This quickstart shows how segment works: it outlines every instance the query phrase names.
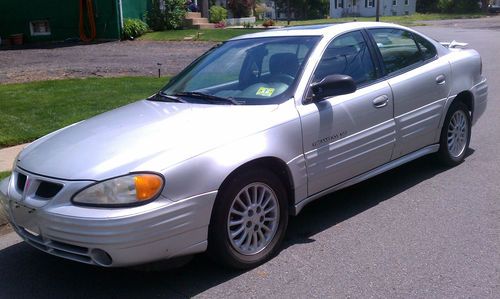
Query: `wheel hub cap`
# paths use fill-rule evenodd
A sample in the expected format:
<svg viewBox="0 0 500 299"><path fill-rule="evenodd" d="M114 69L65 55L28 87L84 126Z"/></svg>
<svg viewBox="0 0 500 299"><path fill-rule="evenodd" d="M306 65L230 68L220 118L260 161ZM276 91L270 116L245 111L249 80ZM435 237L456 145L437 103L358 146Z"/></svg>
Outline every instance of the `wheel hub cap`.
<svg viewBox="0 0 500 299"><path fill-rule="evenodd" d="M463 111L459 110L454 113L450 120L448 128L447 139L448 150L451 156L456 157L454 158L461 156L465 149L468 137L468 129L466 117L467 117Z"/></svg>
<svg viewBox="0 0 500 299"><path fill-rule="evenodd" d="M275 236L279 222L279 203L274 192L270 187L263 183L253 183L243 188L233 200L229 213L227 223L227 227L229 239L234 249L240 253L246 255L253 255L258 253L265 249Z"/></svg>

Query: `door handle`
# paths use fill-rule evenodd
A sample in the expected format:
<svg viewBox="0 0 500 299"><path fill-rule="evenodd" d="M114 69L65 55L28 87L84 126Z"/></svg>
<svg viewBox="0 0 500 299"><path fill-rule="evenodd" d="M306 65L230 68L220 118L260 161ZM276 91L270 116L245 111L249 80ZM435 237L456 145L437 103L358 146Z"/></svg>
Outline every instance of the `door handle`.
<svg viewBox="0 0 500 299"><path fill-rule="evenodd" d="M373 105L377 108L381 108L386 106L388 103L389 99L387 95L383 95L376 98L372 101Z"/></svg>
<svg viewBox="0 0 500 299"><path fill-rule="evenodd" d="M446 83L446 79L445 75L442 74L436 77L436 82L438 85L442 85Z"/></svg>

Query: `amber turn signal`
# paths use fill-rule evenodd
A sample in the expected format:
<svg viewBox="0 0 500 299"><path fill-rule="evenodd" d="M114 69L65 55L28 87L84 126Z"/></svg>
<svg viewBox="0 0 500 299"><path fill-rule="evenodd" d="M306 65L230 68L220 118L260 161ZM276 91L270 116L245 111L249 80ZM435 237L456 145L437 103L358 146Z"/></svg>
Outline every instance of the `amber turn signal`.
<svg viewBox="0 0 500 299"><path fill-rule="evenodd" d="M135 186L136 190L136 199L139 201L143 201L148 200L154 197L159 193L161 189L163 184L163 180L159 176L152 174L141 174L134 177Z"/></svg>

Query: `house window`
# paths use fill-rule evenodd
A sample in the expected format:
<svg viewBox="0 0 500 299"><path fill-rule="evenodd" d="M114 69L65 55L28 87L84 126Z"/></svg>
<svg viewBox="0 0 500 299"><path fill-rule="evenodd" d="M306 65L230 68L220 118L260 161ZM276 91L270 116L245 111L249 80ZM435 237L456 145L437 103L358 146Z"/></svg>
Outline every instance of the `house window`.
<svg viewBox="0 0 500 299"><path fill-rule="evenodd" d="M409 5L409 0L405 0L404 4L407 6Z"/></svg>
<svg viewBox="0 0 500 299"><path fill-rule="evenodd" d="M409 15L409 11L405 11L405 15Z"/></svg>
<svg viewBox="0 0 500 299"><path fill-rule="evenodd" d="M343 8L344 6L344 0L338 0L338 6L339 8Z"/></svg>
<svg viewBox="0 0 500 299"><path fill-rule="evenodd" d="M374 7L374 0L365 0L365 7Z"/></svg>
<svg viewBox="0 0 500 299"><path fill-rule="evenodd" d="M357 0L352 0L352 6L356 6L357 4Z"/></svg>
<svg viewBox="0 0 500 299"><path fill-rule="evenodd" d="M40 36L51 35L50 25L48 20L38 20L34 21L30 21L29 26L30 24L30 32L32 36Z"/></svg>
<svg viewBox="0 0 500 299"><path fill-rule="evenodd" d="M396 6L397 4L397 0L393 0L392 3L393 6Z"/></svg>

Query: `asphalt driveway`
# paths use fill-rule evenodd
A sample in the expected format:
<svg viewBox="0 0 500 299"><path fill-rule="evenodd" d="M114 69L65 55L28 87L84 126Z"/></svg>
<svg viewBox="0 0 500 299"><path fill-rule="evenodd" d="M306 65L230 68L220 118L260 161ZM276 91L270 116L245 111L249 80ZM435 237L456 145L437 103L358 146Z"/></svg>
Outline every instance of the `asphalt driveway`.
<svg viewBox="0 0 500 299"><path fill-rule="evenodd" d="M73 298L184 297L235 297L306 298L310 297L445 298L498 298L500 291L500 155L498 148L500 132L500 66L498 57L500 46L500 32L493 28L470 28L466 26L424 26L416 29L439 40L467 42L482 54L485 75L489 80L489 106L484 116L474 128L469 153L464 163L452 169L440 168L429 157L418 160L360 184L326 197L306 207L298 217L292 218L283 250L271 261L251 271L237 272L219 268L203 255L198 256L188 265L180 269L163 272L140 272L129 269L100 269L59 259L40 252L21 242L0 250L0 297L11 298L35 297L40 298L69 297Z"/></svg>
<svg viewBox="0 0 500 299"><path fill-rule="evenodd" d="M92 44L57 44L19 50L0 50L0 83L7 83L24 82L53 79L92 77L137 76L157 76L159 66L163 75L173 75L178 73L192 61L215 44L210 42L166 42L144 41L117 41Z"/></svg>

